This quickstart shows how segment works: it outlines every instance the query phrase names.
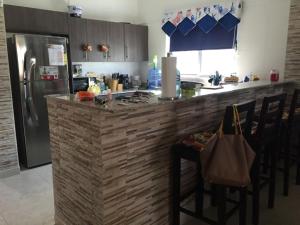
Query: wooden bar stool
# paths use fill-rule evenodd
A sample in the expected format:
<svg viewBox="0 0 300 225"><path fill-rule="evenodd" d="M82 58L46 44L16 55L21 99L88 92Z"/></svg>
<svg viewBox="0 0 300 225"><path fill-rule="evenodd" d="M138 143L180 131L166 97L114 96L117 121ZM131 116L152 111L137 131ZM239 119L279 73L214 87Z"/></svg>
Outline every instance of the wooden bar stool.
<svg viewBox="0 0 300 225"><path fill-rule="evenodd" d="M256 153L256 158L251 172L252 174L252 183L253 189L251 193L252 194L253 206L252 204L253 210L252 221L254 225L258 225L259 221L260 189L269 183L269 189L268 208L274 208L276 174L277 166L276 168L277 154L279 151L280 130L281 122L282 117L286 98L286 94L280 94L273 96L264 98L258 122L257 126L254 130L250 143ZM265 176L261 171L261 161L264 154L270 157L264 157L265 160L270 161L270 177ZM269 165L269 162L264 162L264 165Z"/></svg>
<svg viewBox="0 0 300 225"><path fill-rule="evenodd" d="M282 124L283 148L283 155L284 163L283 172L284 176L283 195L288 196L289 189L290 169L291 165L294 165L290 162L296 162L298 167L297 172L298 170L297 179L300 185L300 174L299 176L300 171L299 167L300 167L299 159L297 159L300 155L300 147L299 149L300 143L299 144L300 136L299 138L300 130L300 93L300 89L296 89L293 94L289 110L287 114L284 114ZM295 146L295 144L298 150L296 154L292 154L292 150ZM296 144L294 138L298 139Z"/></svg>
<svg viewBox="0 0 300 225"><path fill-rule="evenodd" d="M183 144L177 144L172 147L173 173L172 196L173 194L173 225L180 225L180 212L199 219L209 224L216 225L225 225L228 219L239 209L239 225L246 225L247 199L247 187L242 188L230 187L222 185L215 185L215 192L207 191L204 188L204 181L201 174L200 152L194 148ZM197 181L196 186L192 193L189 194L195 193L195 210L193 211L187 209L181 206L181 202L190 195L182 195L180 188L181 172L181 160L184 159L196 163L197 172L196 177ZM251 130L253 117L255 109L255 101L251 101L243 104L236 105L240 116L243 133L246 139L251 136ZM217 215L217 220L210 219L203 214L204 202L204 193L216 194L216 203L218 212ZM225 113L223 130L225 134L234 134L233 120L234 122L233 113L233 106L228 106ZM232 188L239 191L239 201L228 199L226 195L226 188ZM228 211L226 209L226 205L227 201L234 203L234 207Z"/></svg>

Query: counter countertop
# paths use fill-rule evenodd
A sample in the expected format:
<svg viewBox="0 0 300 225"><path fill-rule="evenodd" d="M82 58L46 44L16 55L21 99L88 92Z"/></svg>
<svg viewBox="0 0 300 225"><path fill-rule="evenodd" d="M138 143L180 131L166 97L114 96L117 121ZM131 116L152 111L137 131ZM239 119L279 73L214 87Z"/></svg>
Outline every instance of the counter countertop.
<svg viewBox="0 0 300 225"><path fill-rule="evenodd" d="M182 97L182 96L175 100L160 100L160 91L153 91L154 95L149 98L149 103L130 103L126 105L119 105L120 101L115 100L111 102L104 106L96 103L92 101L88 102L84 101L80 101L74 97L76 95L51 95L46 98L55 98L58 100L67 101L72 103L79 104L86 107L96 107L104 111L109 112L123 111L129 110L133 110L137 108L151 106L159 104L166 104L175 103L183 101L187 101L195 99L206 96L214 95L218 95L228 93L232 93L238 91L255 88L260 88L268 86L273 86L286 84L290 83L294 83L294 80L283 80L278 82L264 81L260 81L250 82L244 83L230 84L223 85L223 88L219 89L204 89L196 90L195 95L191 97Z"/></svg>

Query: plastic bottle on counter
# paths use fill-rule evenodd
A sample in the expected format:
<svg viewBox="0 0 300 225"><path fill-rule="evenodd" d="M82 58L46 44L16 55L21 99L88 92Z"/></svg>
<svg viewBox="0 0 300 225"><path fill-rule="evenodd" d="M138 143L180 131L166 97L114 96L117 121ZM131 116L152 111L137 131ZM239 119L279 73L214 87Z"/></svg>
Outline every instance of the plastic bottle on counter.
<svg viewBox="0 0 300 225"><path fill-rule="evenodd" d="M148 85L147 83L148 89L153 90L157 89L161 87L161 71L158 69L153 68L149 70L148 75Z"/></svg>
<svg viewBox="0 0 300 225"><path fill-rule="evenodd" d="M176 94L178 97L181 93L181 75L179 70L177 68L176 81Z"/></svg>
<svg viewBox="0 0 300 225"><path fill-rule="evenodd" d="M149 90L155 90L161 87L161 71L157 68L158 66L158 58L156 54L153 58L152 64L152 68L148 71L147 85Z"/></svg>

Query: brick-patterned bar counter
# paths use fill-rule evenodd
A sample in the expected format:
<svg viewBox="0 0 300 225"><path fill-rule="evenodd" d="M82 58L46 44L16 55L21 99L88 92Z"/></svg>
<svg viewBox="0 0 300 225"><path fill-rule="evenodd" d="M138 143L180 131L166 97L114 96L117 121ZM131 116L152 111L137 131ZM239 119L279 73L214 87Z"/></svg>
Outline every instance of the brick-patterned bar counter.
<svg viewBox="0 0 300 225"><path fill-rule="evenodd" d="M223 116L225 106L250 100L257 99L258 108L264 96L285 92L291 92L293 88L293 82L287 81L272 83L265 81L261 81L252 83L235 85L226 85L224 89L218 90L202 90L198 92L196 97L171 101L159 101L157 97L153 97L149 103L135 104L128 106L122 106L112 103L107 109L92 102L79 102L72 96L48 97L48 104L51 144L53 163L53 172L55 207L55 219L56 225L171 225L171 163L170 146L176 142L181 136L201 130L208 130L218 125ZM185 178L182 185L186 187L192 175L190 167L185 165L182 172Z"/></svg>

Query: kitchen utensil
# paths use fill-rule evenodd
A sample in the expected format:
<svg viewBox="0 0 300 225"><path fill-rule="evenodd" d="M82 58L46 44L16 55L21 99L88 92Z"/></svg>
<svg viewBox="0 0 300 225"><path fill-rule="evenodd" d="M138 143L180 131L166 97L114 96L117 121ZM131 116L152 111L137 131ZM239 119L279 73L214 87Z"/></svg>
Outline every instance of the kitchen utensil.
<svg viewBox="0 0 300 225"><path fill-rule="evenodd" d="M123 84L120 84L120 82L117 86L117 90L118 92L122 92L123 90Z"/></svg>
<svg viewBox="0 0 300 225"><path fill-rule="evenodd" d="M117 90L118 84L118 80L114 79L113 78L111 85L111 90L112 92L116 92Z"/></svg>

